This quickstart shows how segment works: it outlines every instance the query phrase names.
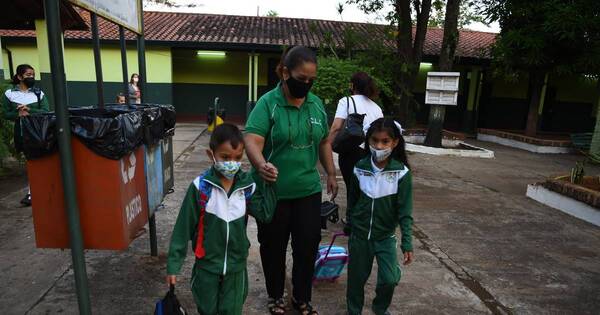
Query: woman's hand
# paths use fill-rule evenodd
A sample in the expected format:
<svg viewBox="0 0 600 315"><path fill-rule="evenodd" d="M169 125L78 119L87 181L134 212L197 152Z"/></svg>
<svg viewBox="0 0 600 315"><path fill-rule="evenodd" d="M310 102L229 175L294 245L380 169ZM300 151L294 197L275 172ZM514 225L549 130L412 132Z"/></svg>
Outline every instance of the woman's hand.
<svg viewBox="0 0 600 315"><path fill-rule="evenodd" d="M277 179L278 173L278 169L271 163L265 161L265 162L262 163L258 169L259 173L263 179L269 182L275 182Z"/></svg>
<svg viewBox="0 0 600 315"><path fill-rule="evenodd" d="M19 117L24 117L29 115L29 107L21 104L22 105L17 106L18 114Z"/></svg>
<svg viewBox="0 0 600 315"><path fill-rule="evenodd" d="M335 173L332 175L328 175L327 178L327 193L331 196L330 200L333 201L334 201L337 196L338 190L338 186L336 177Z"/></svg>
<svg viewBox="0 0 600 315"><path fill-rule="evenodd" d="M409 265L413 260L413 252L411 251L407 251L409 252L404 252L404 258L403 265Z"/></svg>
<svg viewBox="0 0 600 315"><path fill-rule="evenodd" d="M176 283L176 275L168 275L166 279L167 280L167 284L170 285L175 285Z"/></svg>

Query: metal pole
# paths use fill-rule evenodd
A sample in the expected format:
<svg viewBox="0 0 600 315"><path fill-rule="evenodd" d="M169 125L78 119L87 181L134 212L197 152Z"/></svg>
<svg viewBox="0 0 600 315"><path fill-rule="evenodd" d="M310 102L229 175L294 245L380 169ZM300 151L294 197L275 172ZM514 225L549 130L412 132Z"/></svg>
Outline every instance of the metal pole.
<svg viewBox="0 0 600 315"><path fill-rule="evenodd" d="M64 190L64 198L68 220L71 251L79 310L79 314L91 314L90 303L83 245L76 191L75 178L71 145L71 139L68 108L68 103L62 44L62 32L59 11L59 0L44 0L45 14L47 25L50 66L53 83L53 90L57 123L57 129L61 168L62 182Z"/></svg>
<svg viewBox="0 0 600 315"><path fill-rule="evenodd" d="M97 16L94 12L90 12L91 20L92 37L94 56L96 77L97 93L98 103L98 107L102 108L104 107L103 82L103 78L101 61L100 46L100 42L98 33L98 29Z"/></svg>
<svg viewBox="0 0 600 315"><path fill-rule="evenodd" d="M129 95L129 80L128 76L126 48L125 35L125 31L123 26L119 26L119 34L121 53L122 66L123 76L123 91L126 99L126 103L129 105L130 104Z"/></svg>
<svg viewBox="0 0 600 315"><path fill-rule="evenodd" d="M141 103L144 103L146 101L145 94L147 86L146 85L146 70L145 47L144 33L143 22L143 12L141 16L141 34L138 34L137 39L138 56L139 72L139 78L138 85L141 92ZM155 257L158 255L157 243L156 224L156 214L154 213L149 219L149 232L151 255Z"/></svg>

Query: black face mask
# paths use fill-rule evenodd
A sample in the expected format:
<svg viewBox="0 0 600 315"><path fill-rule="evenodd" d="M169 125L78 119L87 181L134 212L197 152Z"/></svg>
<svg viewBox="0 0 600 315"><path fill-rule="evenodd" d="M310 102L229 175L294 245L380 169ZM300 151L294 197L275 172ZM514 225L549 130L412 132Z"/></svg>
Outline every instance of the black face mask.
<svg viewBox="0 0 600 315"><path fill-rule="evenodd" d="M296 79L294 78L290 75L290 76L285 82L291 95L295 98L300 99L306 97L313 84L312 80L307 83Z"/></svg>
<svg viewBox="0 0 600 315"><path fill-rule="evenodd" d="M23 79L23 83L29 88L30 88L34 87L35 83L35 78L31 77L28 77Z"/></svg>

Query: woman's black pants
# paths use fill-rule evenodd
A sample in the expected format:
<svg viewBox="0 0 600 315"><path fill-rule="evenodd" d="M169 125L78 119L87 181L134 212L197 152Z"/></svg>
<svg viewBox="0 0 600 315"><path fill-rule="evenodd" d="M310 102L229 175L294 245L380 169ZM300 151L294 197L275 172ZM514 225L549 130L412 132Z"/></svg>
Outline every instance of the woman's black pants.
<svg viewBox="0 0 600 315"><path fill-rule="evenodd" d="M293 296L296 301L311 302L312 281L316 256L321 236L320 215L321 193L317 193L306 197L293 199L279 200L272 222L265 224L258 223L258 236L261 258L268 296L277 299L283 297L285 284L286 268L286 256L289 239L291 235L291 242L293 262L292 273Z"/></svg>

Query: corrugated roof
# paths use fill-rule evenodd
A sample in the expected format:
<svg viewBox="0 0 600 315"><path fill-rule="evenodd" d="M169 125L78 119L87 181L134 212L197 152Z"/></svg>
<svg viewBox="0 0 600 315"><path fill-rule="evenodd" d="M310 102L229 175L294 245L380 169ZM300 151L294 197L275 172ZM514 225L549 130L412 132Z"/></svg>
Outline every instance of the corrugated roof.
<svg viewBox="0 0 600 315"><path fill-rule="evenodd" d="M155 42L197 44L201 44L205 47L212 44L221 46L234 45L238 47L245 45L270 47L284 45L302 45L310 47L318 47L329 40L335 47L343 47L346 29L359 34L366 34L370 37L381 38L388 46L393 47L393 42L387 40L387 29L386 25L295 18L242 16L148 11L144 14L145 40ZM457 57L480 58L489 59L489 48L494 42L497 34L467 30L460 30L459 41L456 52ZM424 47L424 54L432 56L438 55L441 47L443 32L442 28L428 28ZM109 21L99 18L99 30L101 39L110 40L118 40L118 27ZM35 37L35 31L0 30L0 37ZM91 31L66 31L65 39L91 39ZM80 11L82 17L89 26L90 18L88 12ZM135 39L134 34L126 31L128 39Z"/></svg>

